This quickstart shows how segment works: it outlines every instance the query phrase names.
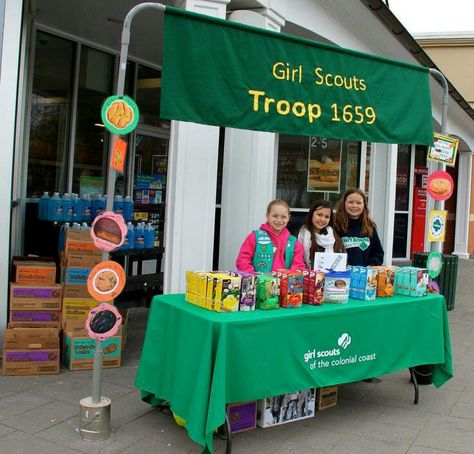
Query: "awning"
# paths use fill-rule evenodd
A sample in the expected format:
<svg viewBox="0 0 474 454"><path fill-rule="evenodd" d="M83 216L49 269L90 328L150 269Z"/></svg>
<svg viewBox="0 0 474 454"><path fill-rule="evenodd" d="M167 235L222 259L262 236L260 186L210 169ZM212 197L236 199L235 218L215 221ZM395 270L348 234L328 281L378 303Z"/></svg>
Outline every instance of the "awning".
<svg viewBox="0 0 474 454"><path fill-rule="evenodd" d="M433 145L433 133L428 68L355 51L173 8L167 7L165 13L163 71L162 77L161 114L163 118L236 128L300 135L307 135L365 141Z"/></svg>

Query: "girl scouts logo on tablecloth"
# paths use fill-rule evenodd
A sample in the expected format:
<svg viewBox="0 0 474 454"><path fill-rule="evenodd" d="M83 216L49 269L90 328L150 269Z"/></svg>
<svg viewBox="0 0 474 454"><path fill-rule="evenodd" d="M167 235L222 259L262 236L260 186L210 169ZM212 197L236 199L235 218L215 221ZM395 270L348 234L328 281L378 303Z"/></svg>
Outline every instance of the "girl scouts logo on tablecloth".
<svg viewBox="0 0 474 454"><path fill-rule="evenodd" d="M433 210L430 212L429 225L429 230L428 241L436 241L440 242L444 241L445 237L446 225L446 216L447 212L443 210Z"/></svg>
<svg viewBox="0 0 474 454"><path fill-rule="evenodd" d="M427 259L426 266L428 270L429 275L432 279L436 277L440 274L442 266L442 258L441 253L437 252L438 251L434 251L429 254L429 255Z"/></svg>
<svg viewBox="0 0 474 454"><path fill-rule="evenodd" d="M139 117L139 112L138 107L132 99L126 96L111 96L104 101L101 112L101 117L104 125L108 131L118 135L123 135L127 134L135 129L138 123Z"/></svg>

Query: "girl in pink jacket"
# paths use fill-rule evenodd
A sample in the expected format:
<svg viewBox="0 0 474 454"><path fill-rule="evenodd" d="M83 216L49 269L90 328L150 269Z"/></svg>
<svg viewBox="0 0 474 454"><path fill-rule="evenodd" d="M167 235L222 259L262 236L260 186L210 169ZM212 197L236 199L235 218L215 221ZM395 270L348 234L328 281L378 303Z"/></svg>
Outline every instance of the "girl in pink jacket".
<svg viewBox="0 0 474 454"><path fill-rule="evenodd" d="M240 249L236 262L237 270L244 272L259 272L268 273L275 270L282 269L288 269L297 270L306 268L303 258L303 247L294 236L292 236L286 227L289 221L290 215L290 210L288 205L284 200L275 199L267 206L266 223L261 225L259 229L252 232L248 235Z"/></svg>

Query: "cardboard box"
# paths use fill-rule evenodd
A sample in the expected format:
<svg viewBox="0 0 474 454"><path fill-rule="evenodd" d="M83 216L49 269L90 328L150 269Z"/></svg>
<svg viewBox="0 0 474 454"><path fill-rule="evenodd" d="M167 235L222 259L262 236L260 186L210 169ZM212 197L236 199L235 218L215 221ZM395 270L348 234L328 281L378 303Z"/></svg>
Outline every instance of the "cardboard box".
<svg viewBox="0 0 474 454"><path fill-rule="evenodd" d="M26 283L46 285L54 285L56 281L56 265L53 259L48 258L22 257L13 257L13 278L16 283Z"/></svg>
<svg viewBox="0 0 474 454"><path fill-rule="evenodd" d="M52 328L8 328L5 332L3 348L3 375L17 376L22 375L36 375L59 374L59 330Z"/></svg>
<svg viewBox="0 0 474 454"><path fill-rule="evenodd" d="M61 296L62 290L60 284L48 285L48 286L36 284L24 284L10 283L10 310L61 310Z"/></svg>
<svg viewBox="0 0 474 454"><path fill-rule="evenodd" d="M301 307L303 302L303 275L302 273L289 270L284 269L276 271L276 275L279 279L280 283L280 288L279 301L280 307L287 308L294 308Z"/></svg>
<svg viewBox="0 0 474 454"><path fill-rule="evenodd" d="M87 286L86 284L63 284L62 291L63 298L86 298L86 299L91 297L88 291Z"/></svg>
<svg viewBox="0 0 474 454"><path fill-rule="evenodd" d="M262 399L257 402L257 426L264 428L296 421L313 417L315 412L315 388L310 389Z"/></svg>
<svg viewBox="0 0 474 454"><path fill-rule="evenodd" d="M65 284L87 284L87 280L92 269L91 267L66 267L61 269L61 282Z"/></svg>
<svg viewBox="0 0 474 454"><path fill-rule="evenodd" d="M63 330L63 350L62 361L65 366L71 370L87 370L93 368L93 360L96 340L89 337L83 323L67 321ZM120 367L121 363L121 354L122 350L121 345L122 341L121 330L121 326L116 336L113 336L103 341L103 368L113 368Z"/></svg>
<svg viewBox="0 0 474 454"><path fill-rule="evenodd" d="M88 298L63 298L62 315L63 323L63 327L66 320L82 320L86 319L91 309L92 309L100 303L90 297Z"/></svg>
<svg viewBox="0 0 474 454"><path fill-rule="evenodd" d="M96 248L89 231L70 229L66 230L65 247L64 251L66 256L71 255L96 255L101 254L100 250Z"/></svg>
<svg viewBox="0 0 474 454"><path fill-rule="evenodd" d="M71 253L67 254L61 253L61 265L64 267L88 267L92 268L96 265L102 261L102 255L99 251L98 253L84 255Z"/></svg>
<svg viewBox="0 0 474 454"><path fill-rule="evenodd" d="M227 407L227 416L229 421L230 427L232 433L236 433L254 429L256 428L257 402L253 401L251 402L229 404Z"/></svg>
<svg viewBox="0 0 474 454"><path fill-rule="evenodd" d="M9 326L14 327L25 327L60 328L61 326L61 311L40 310L38 311L10 310L9 315Z"/></svg>
<svg viewBox="0 0 474 454"><path fill-rule="evenodd" d="M337 402L337 398L338 386L330 386L328 387L317 388L316 393L316 407L317 411L320 411L336 406Z"/></svg>

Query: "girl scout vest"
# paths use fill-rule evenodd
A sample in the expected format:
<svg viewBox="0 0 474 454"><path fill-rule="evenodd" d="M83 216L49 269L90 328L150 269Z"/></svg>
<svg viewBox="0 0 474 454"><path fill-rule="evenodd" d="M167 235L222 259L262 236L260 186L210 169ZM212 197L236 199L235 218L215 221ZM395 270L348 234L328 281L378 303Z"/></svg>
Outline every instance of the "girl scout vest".
<svg viewBox="0 0 474 454"><path fill-rule="evenodd" d="M256 272L263 272L268 273L272 271L272 266L274 255L273 248L273 244L269 235L263 230L259 229L254 231L256 238L256 247L253 261L253 265ZM288 238L285 254L285 268L289 269L293 261L295 243L297 238L291 235Z"/></svg>

